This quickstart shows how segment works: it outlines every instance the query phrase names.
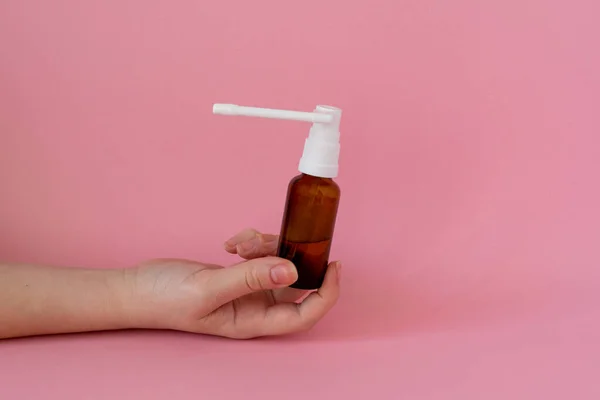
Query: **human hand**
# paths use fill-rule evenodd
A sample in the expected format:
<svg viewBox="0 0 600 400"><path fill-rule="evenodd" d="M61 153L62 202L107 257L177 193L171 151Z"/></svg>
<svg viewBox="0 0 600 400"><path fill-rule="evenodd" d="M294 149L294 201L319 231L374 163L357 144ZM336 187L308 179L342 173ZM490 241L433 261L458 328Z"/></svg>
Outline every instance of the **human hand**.
<svg viewBox="0 0 600 400"><path fill-rule="evenodd" d="M239 233L225 243L225 250L233 254L237 254L246 261L227 268L185 260L169 259L154 260L127 271L131 299L128 312L133 325L140 328L170 329L242 339L264 336L288 334L308 330L318 322L335 304L339 296L340 262L329 264L322 288L312 293L287 287L297 280L297 271L291 262L275 257L278 240L278 236L263 234L250 229Z"/></svg>

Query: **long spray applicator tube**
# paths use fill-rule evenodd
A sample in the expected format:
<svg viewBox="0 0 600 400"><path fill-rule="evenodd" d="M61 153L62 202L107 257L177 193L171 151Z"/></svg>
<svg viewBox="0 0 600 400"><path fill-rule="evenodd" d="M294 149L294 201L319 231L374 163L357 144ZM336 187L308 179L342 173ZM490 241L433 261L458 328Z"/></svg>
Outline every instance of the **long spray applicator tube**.
<svg viewBox="0 0 600 400"><path fill-rule="evenodd" d="M213 113L222 115L255 117L276 119L302 121L314 123L331 123L334 118L330 115L321 113L305 112L264 108L241 106L230 104L215 104L213 107Z"/></svg>

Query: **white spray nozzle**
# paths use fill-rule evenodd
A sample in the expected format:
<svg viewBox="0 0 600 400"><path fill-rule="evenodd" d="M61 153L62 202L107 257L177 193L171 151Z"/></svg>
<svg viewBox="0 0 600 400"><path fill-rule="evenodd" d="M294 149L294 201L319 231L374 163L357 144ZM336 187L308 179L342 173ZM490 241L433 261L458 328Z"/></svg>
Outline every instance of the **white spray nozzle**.
<svg viewBox="0 0 600 400"><path fill-rule="evenodd" d="M310 122L313 124L305 144L304 151L298 167L300 172L318 177L331 178L336 177L338 172L338 160L340 147L339 140L339 128L342 110L329 106L317 106L314 112L305 112L264 108L240 106L232 104L213 104L213 114L256 117Z"/></svg>
<svg viewBox="0 0 600 400"><path fill-rule="evenodd" d="M304 112L264 108L241 106L230 104L214 104L213 109L213 114L256 117L278 119L302 121L316 123L330 123L333 121L333 117L327 114L310 112Z"/></svg>

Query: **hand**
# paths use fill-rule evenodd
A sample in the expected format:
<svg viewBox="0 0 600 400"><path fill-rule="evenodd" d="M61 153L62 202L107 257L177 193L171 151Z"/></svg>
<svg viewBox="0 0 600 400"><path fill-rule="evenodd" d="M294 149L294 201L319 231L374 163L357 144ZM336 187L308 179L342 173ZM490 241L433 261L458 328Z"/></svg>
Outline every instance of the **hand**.
<svg viewBox="0 0 600 400"><path fill-rule="evenodd" d="M340 262L329 264L323 285L318 291L310 293L287 287L297 280L297 271L291 262L275 257L278 240L278 236L262 234L254 230L245 230L226 242L225 250L248 260L228 268L184 260L153 260L129 271L129 279L134 306L129 310L134 325L141 328L170 329L242 339L263 336L288 334L308 330L318 322L335 304L339 296Z"/></svg>

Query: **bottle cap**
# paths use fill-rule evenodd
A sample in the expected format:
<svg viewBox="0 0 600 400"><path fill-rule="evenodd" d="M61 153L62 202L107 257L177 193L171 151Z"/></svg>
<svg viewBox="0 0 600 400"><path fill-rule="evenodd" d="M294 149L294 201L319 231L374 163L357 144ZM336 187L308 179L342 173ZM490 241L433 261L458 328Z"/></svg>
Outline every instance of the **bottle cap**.
<svg viewBox="0 0 600 400"><path fill-rule="evenodd" d="M317 106L313 112L305 112L241 106L230 104L214 104L212 113L217 114L235 116L245 116L311 122L312 126L306 139L302 156L299 163L298 170L307 175L326 178L335 178L338 173L338 163L340 148L339 140L340 136L339 128L341 119L342 110L336 107L321 105Z"/></svg>

